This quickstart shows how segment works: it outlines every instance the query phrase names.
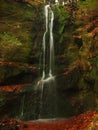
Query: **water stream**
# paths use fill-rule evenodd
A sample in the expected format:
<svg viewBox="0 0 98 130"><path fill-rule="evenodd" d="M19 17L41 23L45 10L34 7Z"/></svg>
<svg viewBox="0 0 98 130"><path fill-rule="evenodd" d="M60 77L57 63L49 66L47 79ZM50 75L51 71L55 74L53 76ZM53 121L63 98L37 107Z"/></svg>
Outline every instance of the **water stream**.
<svg viewBox="0 0 98 130"><path fill-rule="evenodd" d="M46 5L45 8L44 13L45 11L45 17L46 21L45 19L46 27L46 29L44 34L43 37L43 43L42 41L43 49L43 67L42 80L45 79L47 74L45 69L46 69L45 65L46 67L46 60L49 59L49 68L48 77L52 77L53 76L53 72L54 58L54 49L53 34L53 25L54 15L52 10L50 6L51 5ZM49 55L48 56L50 57L46 57L47 53L46 51L48 44L47 46L48 43L46 41L46 37L49 32L50 37L49 38L49 48L47 48L51 51L49 51Z"/></svg>
<svg viewBox="0 0 98 130"><path fill-rule="evenodd" d="M21 102L21 112L20 117L21 119L24 115L24 107L25 99L25 95L23 95Z"/></svg>
<svg viewBox="0 0 98 130"><path fill-rule="evenodd" d="M56 89L55 78L53 74L54 66L54 50L53 33L53 25L54 15L52 10L50 6L51 5L46 5L45 8L44 13L45 11L45 21L46 27L43 37L42 47L43 49L43 58L42 67L43 65L42 77L40 81L39 82L38 86L41 90L40 103L39 118L53 118L55 115L55 110L56 104L55 106L56 94ZM47 42L47 39L46 41L47 35L49 40ZM46 53L48 52L49 54ZM49 60L48 62L46 61Z"/></svg>

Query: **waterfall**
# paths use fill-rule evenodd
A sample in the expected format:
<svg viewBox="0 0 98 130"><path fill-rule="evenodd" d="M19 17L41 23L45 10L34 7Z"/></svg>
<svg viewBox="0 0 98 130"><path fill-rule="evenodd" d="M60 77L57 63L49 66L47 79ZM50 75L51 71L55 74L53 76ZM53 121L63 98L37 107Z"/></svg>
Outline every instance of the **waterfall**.
<svg viewBox="0 0 98 130"><path fill-rule="evenodd" d="M48 76L51 77L54 75L52 74L53 72L54 56L54 50L53 35L53 30L52 32L53 28L53 25L54 15L52 10L51 9L50 5L46 5L45 8L45 14L46 22L45 20L46 24L46 28L45 32L43 36L43 68L42 79L45 79L46 77L45 67L46 63L46 44L47 46L46 40L46 36L49 31L50 33L50 42L49 40L50 52L49 51L50 55L49 58L50 56L49 61L49 72Z"/></svg>
<svg viewBox="0 0 98 130"><path fill-rule="evenodd" d="M43 35L42 42L42 54L40 58L41 64L42 69L40 70L42 71L41 74L40 79L37 83L36 85L36 82L34 87L33 85L33 94L32 91L30 95L28 94L31 92L27 93L25 92L23 96L22 95L20 110L20 119L24 120L39 119L53 119L57 117L56 115L57 111L57 104L56 83L54 73L54 47L53 32L53 28L54 14L52 10L50 5L46 5L44 10L45 22L45 31Z"/></svg>
<svg viewBox="0 0 98 130"><path fill-rule="evenodd" d="M42 65L43 68L42 73L42 77L40 81L38 83L38 87L39 87L41 92L40 93L40 101L39 114L39 118L53 118L55 117L56 105L55 106L56 102L56 91L55 78L53 74L54 66L54 49L53 32L53 26L54 14L50 6L51 5L46 5L45 8L44 13L45 11L45 31L43 36L42 47L43 52ZM47 42L47 38L48 36L48 40ZM47 56L47 52L49 53ZM48 70L48 71L45 70L49 69ZM48 59L48 63L47 61Z"/></svg>
<svg viewBox="0 0 98 130"><path fill-rule="evenodd" d="M53 35L53 30L52 32L53 28L53 24L54 16L52 9L51 11L51 7L50 9L51 19L49 24L50 30L50 61L49 74L50 78L51 77L53 72L52 68L53 70L54 58L54 48Z"/></svg>
<svg viewBox="0 0 98 130"><path fill-rule="evenodd" d="M48 11L49 5L47 5L45 6L45 10L46 24L46 30L43 36L43 70L42 79L46 78L45 77L45 59L46 45L46 35L48 31Z"/></svg>

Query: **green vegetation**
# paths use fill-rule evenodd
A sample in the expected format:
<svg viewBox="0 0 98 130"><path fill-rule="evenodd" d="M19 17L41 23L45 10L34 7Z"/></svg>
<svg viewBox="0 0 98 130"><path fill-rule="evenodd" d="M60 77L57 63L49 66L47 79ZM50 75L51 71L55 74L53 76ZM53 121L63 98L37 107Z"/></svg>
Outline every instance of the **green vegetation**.
<svg viewBox="0 0 98 130"><path fill-rule="evenodd" d="M13 34L9 33L2 33L4 34L0 34L0 62L4 64L2 65L1 63L0 70L0 79L8 78L8 77L17 75L18 74L22 72L24 70L20 68L19 67L19 63L23 63L28 62L28 59L30 55L31 47L30 47L31 45L26 43L22 43L19 39L20 38L15 37ZM10 64L11 61L13 64L12 66L8 64Z"/></svg>
<svg viewBox="0 0 98 130"><path fill-rule="evenodd" d="M22 62L26 62L29 55L30 49L31 48L27 45L21 43L17 38L12 35L5 33L3 34L1 34L0 37L0 57L1 61L7 61Z"/></svg>
<svg viewBox="0 0 98 130"><path fill-rule="evenodd" d="M87 13L88 10L92 10L96 8L97 0L92 0L94 1L90 0L84 0L86 1L81 1L78 3L78 7L81 9L83 9L81 10L85 12L83 13Z"/></svg>
<svg viewBox="0 0 98 130"><path fill-rule="evenodd" d="M43 32L43 26L39 26L42 25L44 23L43 20L43 9L41 5L39 8L33 5L32 6L29 4L23 2L6 0L0 0L0 81L1 81L6 78L17 75L18 74L24 71L25 71L27 72L27 68L29 68L24 66L27 62L28 66L32 64L32 62L36 64L35 61L35 56L37 60L39 63L40 46L38 46L41 42L41 39L43 35L42 30ZM9 64L12 63L12 65Z"/></svg>
<svg viewBox="0 0 98 130"><path fill-rule="evenodd" d="M14 2L7 0L1 0L0 3L0 18L1 16L0 25L0 47L2 51L1 53L0 51L0 60L7 61L15 61L16 59L16 62L26 62L28 61L28 57L31 49L32 43L32 26L33 20L35 16L34 10L33 6L31 6L28 4L27 4L20 2L21 3L17 2L13 1ZM18 54L15 54L17 50ZM4 49L4 45L6 46ZM8 58L7 56L8 53ZM11 46L10 44L11 42ZM22 47L22 51L21 49ZM5 53L7 54L4 54ZM10 53L12 54L9 54Z"/></svg>
<svg viewBox="0 0 98 130"><path fill-rule="evenodd" d="M34 15L34 13L32 11L32 6L20 3L20 4L14 1L13 0L13 4L11 7L11 3L12 2L8 1L1 0L0 3L0 16L7 18L9 18L10 15L10 19L12 19L19 18L17 19L21 21L22 20L32 20L32 18Z"/></svg>
<svg viewBox="0 0 98 130"><path fill-rule="evenodd" d="M61 5L60 5L56 6L56 7L54 11L55 15L55 19L58 20L58 24L59 22L58 26L59 30L59 34L62 34L64 31L65 27L68 23L70 21L68 21L70 17L69 12L68 14L68 10L67 12Z"/></svg>

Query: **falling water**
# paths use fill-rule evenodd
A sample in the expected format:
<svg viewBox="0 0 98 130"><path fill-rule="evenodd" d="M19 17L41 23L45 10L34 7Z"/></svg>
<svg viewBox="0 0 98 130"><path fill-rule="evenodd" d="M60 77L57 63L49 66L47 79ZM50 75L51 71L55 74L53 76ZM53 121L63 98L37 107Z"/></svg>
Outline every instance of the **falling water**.
<svg viewBox="0 0 98 130"><path fill-rule="evenodd" d="M25 99L25 95L23 95L21 102L22 106L21 104L21 111L20 118L22 119L24 115L24 105L25 101L24 103Z"/></svg>
<svg viewBox="0 0 98 130"><path fill-rule="evenodd" d="M46 56L46 47L47 45L46 40L46 36L49 31L50 33L50 41L49 42L50 50L49 54L50 52L49 66L49 72L48 76L51 77L54 75L52 74L53 72L54 56L54 51L53 36L53 30L52 32L53 28L53 25L54 15L52 10L51 9L50 5L46 5L45 8L45 12L46 24L46 28L45 32L43 36L43 70L42 79L45 79L46 77L45 67L46 63L46 58L49 58L47 57Z"/></svg>
<svg viewBox="0 0 98 130"><path fill-rule="evenodd" d="M43 36L43 72L42 79L46 78L45 77L45 60L46 46L46 35L48 31L48 11L49 5L47 5L45 6L45 10L46 24L46 30Z"/></svg>
<svg viewBox="0 0 98 130"><path fill-rule="evenodd" d="M55 82L55 78L53 74L54 58L54 50L53 33L53 25L54 15L52 10L50 6L51 5L46 5L45 8L45 22L46 26L45 31L43 37L42 47L43 49L43 59L42 63L43 69L42 76L41 80L40 80L38 85L41 89L40 102L39 118L53 118L55 115L55 110L56 104L55 106L56 99L55 101L56 92L55 85L56 87ZM46 37L49 36L49 40L47 42ZM47 58L47 49L49 50L48 53L49 53ZM48 72L46 71L47 69L48 67ZM47 63L47 59L49 60Z"/></svg>
<svg viewBox="0 0 98 130"><path fill-rule="evenodd" d="M52 77L52 72L53 74L52 70L53 72L52 68L53 70L54 58L54 49L53 38L53 34L52 29L53 31L53 25L54 15L52 10L51 9L50 7L50 11L51 19L49 24L50 30L50 63L49 72L49 76Z"/></svg>

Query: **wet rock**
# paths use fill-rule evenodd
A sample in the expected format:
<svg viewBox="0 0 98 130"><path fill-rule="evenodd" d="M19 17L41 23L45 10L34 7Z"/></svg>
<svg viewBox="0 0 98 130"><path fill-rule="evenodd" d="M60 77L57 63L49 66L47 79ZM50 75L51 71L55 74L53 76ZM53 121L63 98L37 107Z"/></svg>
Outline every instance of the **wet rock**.
<svg viewBox="0 0 98 130"><path fill-rule="evenodd" d="M64 74L56 77L57 83L57 85L58 89L63 90L65 90L70 89L71 91L71 89L74 90L78 89L77 83L78 83L81 77L81 72L79 67L74 67L73 69L67 72L66 70L65 73L62 73Z"/></svg>

